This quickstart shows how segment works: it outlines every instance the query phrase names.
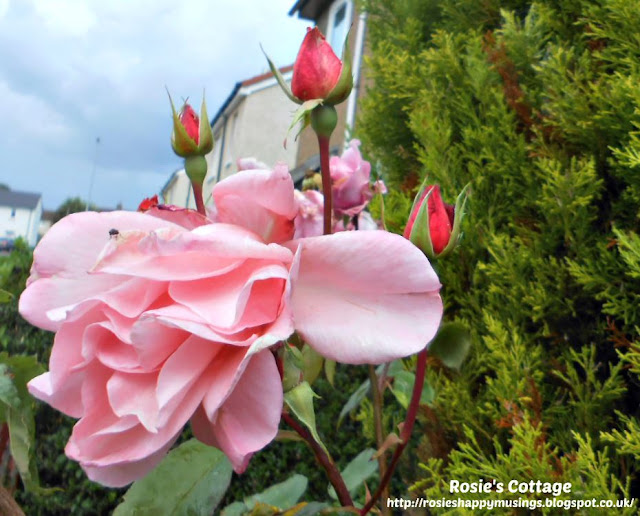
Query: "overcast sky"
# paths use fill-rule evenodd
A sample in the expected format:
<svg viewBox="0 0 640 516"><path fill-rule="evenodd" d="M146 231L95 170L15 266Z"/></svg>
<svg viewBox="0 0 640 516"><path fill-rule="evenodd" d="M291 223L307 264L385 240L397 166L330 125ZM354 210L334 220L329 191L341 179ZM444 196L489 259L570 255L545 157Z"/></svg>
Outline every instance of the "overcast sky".
<svg viewBox="0 0 640 516"><path fill-rule="evenodd" d="M102 207L113 208L121 201L125 209L135 209L142 198L157 193L181 161L170 149L171 119L165 85L177 103L188 96L198 110L204 87L209 114L213 117L237 82L266 71L266 62L259 48L260 42L279 66L292 64L309 23L287 15L295 0L182 0L0 0L0 181L14 190L42 193L45 209L56 209L66 198L76 196L87 199L97 146L96 172L91 201Z"/></svg>

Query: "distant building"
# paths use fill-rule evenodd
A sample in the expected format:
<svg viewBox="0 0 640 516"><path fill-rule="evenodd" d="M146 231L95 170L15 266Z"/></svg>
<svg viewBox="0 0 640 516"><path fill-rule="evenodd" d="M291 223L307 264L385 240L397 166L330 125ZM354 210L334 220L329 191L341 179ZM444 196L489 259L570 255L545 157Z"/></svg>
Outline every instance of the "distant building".
<svg viewBox="0 0 640 516"><path fill-rule="evenodd" d="M16 239L20 237L24 238L28 245L32 247L37 243L41 218L43 209L42 204L41 194L8 190L0 190L0 238Z"/></svg>
<svg viewBox="0 0 640 516"><path fill-rule="evenodd" d="M195 208L195 203L189 180L183 167L173 172L161 190L161 203L184 207Z"/></svg>
<svg viewBox="0 0 640 516"><path fill-rule="evenodd" d="M295 132L291 132L286 150L283 144L290 123L297 106L287 98L281 90L271 71L237 83L214 117L211 123L214 137L214 148L206 157L208 165L208 171L203 190L205 204L209 204L211 191L215 183L237 172L237 159L252 157L270 166L278 162L284 162L290 167L294 166L297 153L297 146L294 140ZM161 195L165 203L184 207L195 208L195 202L184 168L173 173L161 191ZM292 74L292 65L280 69L286 82L290 82Z"/></svg>
<svg viewBox="0 0 640 516"><path fill-rule="evenodd" d="M338 114L338 124L331 137L330 146L331 154L341 154L350 133L355 127L359 99L363 96L367 79L363 64L363 56L366 52L367 12L358 12L355 0L297 0L289 12L289 16L294 16L314 22L324 35L338 57L342 57L342 49L347 33L351 27L349 38L354 82L352 93L346 101L336 106ZM320 166L316 134L308 127L301 134L299 138L295 163L292 175L296 177L304 175L306 170L318 170Z"/></svg>

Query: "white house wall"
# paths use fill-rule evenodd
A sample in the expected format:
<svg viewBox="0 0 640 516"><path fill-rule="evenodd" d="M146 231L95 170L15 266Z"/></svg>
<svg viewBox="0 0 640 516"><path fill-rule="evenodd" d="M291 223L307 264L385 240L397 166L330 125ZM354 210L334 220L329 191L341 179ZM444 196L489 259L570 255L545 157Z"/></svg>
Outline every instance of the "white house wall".
<svg viewBox="0 0 640 516"><path fill-rule="evenodd" d="M20 237L24 238L27 242L29 246L33 247L37 243L39 226L42 214L42 203L40 199L37 205L33 210L26 208L13 208L5 206L0 206L0 236L13 239Z"/></svg>

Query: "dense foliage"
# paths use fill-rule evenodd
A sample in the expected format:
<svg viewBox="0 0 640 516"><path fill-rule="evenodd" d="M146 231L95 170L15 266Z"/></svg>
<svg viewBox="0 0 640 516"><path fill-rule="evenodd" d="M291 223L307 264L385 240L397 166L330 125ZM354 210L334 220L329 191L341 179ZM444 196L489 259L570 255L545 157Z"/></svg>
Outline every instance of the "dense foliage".
<svg viewBox="0 0 640 516"><path fill-rule="evenodd" d="M428 378L438 393L432 410L423 419L425 434L420 447L423 470L416 479L415 493L433 498L449 495L449 480L472 481L489 478L572 482L574 498L618 498L639 494L637 471L640 457L639 386L640 364L640 238L636 235L640 224L640 3L623 0L488 0L367 0L371 54L367 62L372 82L358 127L368 154L379 162L386 181L404 193L391 195L386 209L391 230L401 231L415 187L424 178L440 184L449 203L468 182L472 185L462 245L455 254L438 264L448 319L462 322L472 331L472 355L457 375L432 370Z"/></svg>

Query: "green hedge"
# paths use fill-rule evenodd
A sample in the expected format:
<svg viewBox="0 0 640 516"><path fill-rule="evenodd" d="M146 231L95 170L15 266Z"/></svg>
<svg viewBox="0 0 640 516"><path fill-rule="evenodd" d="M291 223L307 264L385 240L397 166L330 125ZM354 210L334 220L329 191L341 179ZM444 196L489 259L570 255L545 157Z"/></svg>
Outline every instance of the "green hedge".
<svg viewBox="0 0 640 516"><path fill-rule="evenodd" d="M432 414L423 420L429 430L421 445L423 472L416 477L416 492L431 497L448 496L448 480L476 481L480 478L569 481L575 498L638 496L637 472L640 455L639 401L640 347L637 335L640 324L640 112L640 3L623 0L484 1L470 0L367 0L371 52L367 64L372 81L357 128L369 156L378 161L385 179L398 193L391 196L391 228L401 230L415 185L425 179L440 184L449 203L468 182L472 185L462 244L455 254L438 264L448 319L464 323L472 332L474 352L459 374L452 376L432 369L428 377L439 393Z"/></svg>

